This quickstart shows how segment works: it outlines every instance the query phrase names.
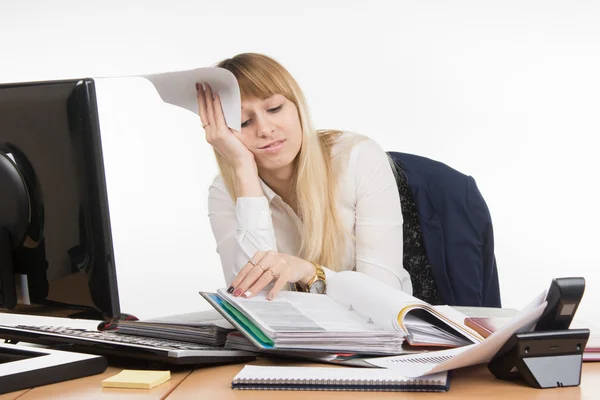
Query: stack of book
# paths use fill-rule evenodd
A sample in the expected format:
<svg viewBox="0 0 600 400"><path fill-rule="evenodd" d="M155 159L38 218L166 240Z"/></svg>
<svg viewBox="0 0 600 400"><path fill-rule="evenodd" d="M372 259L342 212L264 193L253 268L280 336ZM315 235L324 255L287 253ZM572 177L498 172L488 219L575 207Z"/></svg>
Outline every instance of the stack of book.
<svg viewBox="0 0 600 400"><path fill-rule="evenodd" d="M481 342L483 338L464 324L464 319L442 309L437 309L426 303L366 275L354 272L341 272L328 279L327 295L320 295L297 292L280 292L273 300L266 300L267 290L250 299L232 296L222 288L215 293L200 292L204 298L244 335L245 339L233 334L227 344L233 348L249 349L249 343L253 344L257 351L271 350L389 355L406 354L403 344L414 346L445 347L458 347Z"/></svg>

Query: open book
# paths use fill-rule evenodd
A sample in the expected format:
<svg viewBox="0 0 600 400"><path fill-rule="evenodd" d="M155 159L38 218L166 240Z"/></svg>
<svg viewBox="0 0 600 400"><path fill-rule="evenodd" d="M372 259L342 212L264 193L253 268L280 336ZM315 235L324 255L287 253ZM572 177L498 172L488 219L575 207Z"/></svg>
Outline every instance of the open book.
<svg viewBox="0 0 600 400"><path fill-rule="evenodd" d="M548 304L545 300L546 290L537 296L513 318L506 324L494 332L482 342L462 347L442 350L431 353L427 353L398 356L371 358L365 358L364 361L378 367L395 370L400 374L413 377L432 374L473 365L489 362L493 357L511 337L514 333L530 332L534 327Z"/></svg>
<svg viewBox="0 0 600 400"><path fill-rule="evenodd" d="M402 345L404 341L413 346L430 346L457 347L481 342L484 338L464 325L464 316L457 318L373 278L361 273L345 271L336 274L328 280L327 295L320 295L297 292L280 292L274 300L266 300L267 290L250 299L235 297L221 289L216 293L200 292L203 297L260 349L273 349L307 351L346 352L369 354L403 354Z"/></svg>

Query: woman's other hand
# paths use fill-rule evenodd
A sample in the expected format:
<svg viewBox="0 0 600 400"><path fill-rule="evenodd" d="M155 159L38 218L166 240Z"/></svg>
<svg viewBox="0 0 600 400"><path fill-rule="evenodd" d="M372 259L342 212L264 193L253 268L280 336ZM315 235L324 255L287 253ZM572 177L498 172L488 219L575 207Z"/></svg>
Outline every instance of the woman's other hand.
<svg viewBox="0 0 600 400"><path fill-rule="evenodd" d="M299 283L305 286L316 273L315 267L312 263L297 257L274 251L263 252L259 251L252 258L242 269L232 283L229 292L236 296L252 297L261 291L269 284L274 281L273 287L266 296L269 301L276 296L286 283Z"/></svg>
<svg viewBox="0 0 600 400"><path fill-rule="evenodd" d="M218 94L214 95L209 85L196 83L199 113L202 124L206 134L206 140L213 148L219 152L234 169L242 168L255 163L254 155L241 141L238 137L239 132L229 128L226 123Z"/></svg>

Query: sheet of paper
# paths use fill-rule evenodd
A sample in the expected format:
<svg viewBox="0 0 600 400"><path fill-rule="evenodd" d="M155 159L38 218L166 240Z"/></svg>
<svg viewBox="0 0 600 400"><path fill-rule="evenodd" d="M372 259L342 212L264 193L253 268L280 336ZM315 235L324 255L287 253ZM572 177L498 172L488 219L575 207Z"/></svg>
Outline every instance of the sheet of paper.
<svg viewBox="0 0 600 400"><path fill-rule="evenodd" d="M210 325L215 325L227 329L234 329L234 327L219 313L215 310L207 310L205 311L161 317L153 319L145 320L142 322L148 322L187 326L194 326L194 327Z"/></svg>
<svg viewBox="0 0 600 400"><path fill-rule="evenodd" d="M388 329L392 329L406 333L398 323L398 315L401 310L408 306L422 305L431 309L435 312L448 311L448 313L438 315L445 323L439 322L434 318L436 324L445 324L460 332L473 344L481 341L478 335L474 335L471 330L464 325L464 315L450 308L437 310L420 300L367 275L350 271L345 271L338 273L329 280L327 290L327 295L346 307L354 309L360 314L369 318L376 324ZM376 293L376 296L357 296L356 293ZM434 336L439 330L431 326L430 333ZM464 343L460 339L452 343L456 346ZM440 340L440 344L447 343Z"/></svg>
<svg viewBox="0 0 600 400"><path fill-rule="evenodd" d="M220 289L218 293L232 303L241 305L255 321L266 328L264 333L274 337L277 333L292 332L361 332L378 331L383 330L375 324L371 324L355 312L345 308L327 296L285 291L280 292L275 298L270 301L266 299L267 290L257 294L254 298L248 299L233 296Z"/></svg>
<svg viewBox="0 0 600 400"><path fill-rule="evenodd" d="M514 318L518 314L519 310L510 308L481 307L457 306L434 306L435 309L445 310L449 308L455 311L460 313L466 317L485 318Z"/></svg>
<svg viewBox="0 0 600 400"><path fill-rule="evenodd" d="M327 290L327 295L346 308L352 308L358 313L369 318L376 324L388 329L392 329L402 331L397 322L397 316L399 311L405 306L411 304L424 304L423 302L405 293L375 279L367 275L349 271L344 271L336 274L330 279L328 279ZM357 293L377 293L376 297L365 295L357 296Z"/></svg>
<svg viewBox="0 0 600 400"><path fill-rule="evenodd" d="M205 82L209 84L215 93L218 93L221 101L226 122L230 128L239 131L241 130L241 97L238 83L234 75L226 69L215 67L205 67L196 69L143 75L138 76L151 82L164 102L186 109L198 115L198 110L197 93L195 85L198 82Z"/></svg>
<svg viewBox="0 0 600 400"><path fill-rule="evenodd" d="M404 324L410 332L410 336L409 340L413 343L427 343L434 340L437 345L446 345L451 347L468 345L474 343L456 336L448 332L441 328L431 324L413 314L407 314L404 319Z"/></svg>
<svg viewBox="0 0 600 400"><path fill-rule="evenodd" d="M545 300L546 292L544 291L539 295L512 320L506 325L491 335L483 342L450 350L444 350L413 355L386 357L368 359L364 360L379 367L397 370L401 374L408 376L415 376L434 373L489 362L496 353L514 333L530 331L543 312L547 304Z"/></svg>

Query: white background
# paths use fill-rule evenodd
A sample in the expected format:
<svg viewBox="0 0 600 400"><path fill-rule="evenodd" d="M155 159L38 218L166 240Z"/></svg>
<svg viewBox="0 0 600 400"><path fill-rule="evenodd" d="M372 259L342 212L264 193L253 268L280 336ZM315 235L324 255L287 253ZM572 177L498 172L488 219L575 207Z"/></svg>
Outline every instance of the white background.
<svg viewBox="0 0 600 400"><path fill-rule="evenodd" d="M282 62L298 80L308 99L316 127L354 130L371 136L386 149L421 154L446 163L476 179L493 215L503 306L520 308L558 276L585 276L588 288L577 316L588 319L600 316L595 304L600 304L599 202L596 136L600 131L600 3L593 1L381 1L327 0L294 2L272 1L131 1L125 2L37 1L0 2L0 82L38 80L92 76L118 76L209 66L226 57L245 51L266 53ZM223 282L211 230L203 227L195 245L202 258L199 288L212 289ZM211 157L202 157L207 183L216 170ZM199 199L197 214L206 215L206 199Z"/></svg>

